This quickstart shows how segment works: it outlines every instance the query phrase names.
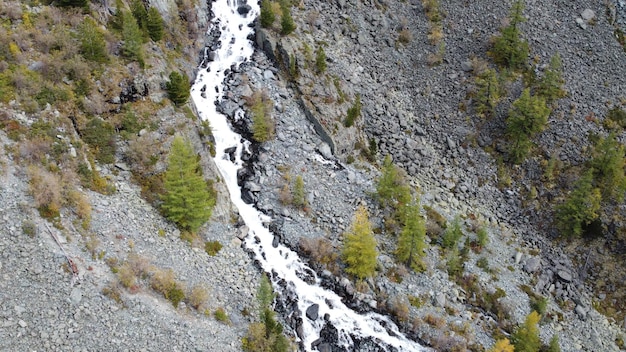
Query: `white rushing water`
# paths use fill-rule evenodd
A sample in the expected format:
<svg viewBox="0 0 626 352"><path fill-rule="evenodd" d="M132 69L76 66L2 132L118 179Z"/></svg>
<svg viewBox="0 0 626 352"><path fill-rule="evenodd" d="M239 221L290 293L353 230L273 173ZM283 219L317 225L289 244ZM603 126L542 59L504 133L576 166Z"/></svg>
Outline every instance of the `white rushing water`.
<svg viewBox="0 0 626 352"><path fill-rule="evenodd" d="M339 332L339 343L348 350L352 350L353 342L351 336L356 336L382 342L380 346L385 349L390 345L401 351L422 351L427 349L404 337L398 330L395 324L386 317L375 313L361 315L346 307L338 295L317 285L308 284L298 276L313 278L315 282L319 282L312 270L303 263L296 253L281 245L276 248L272 246L273 236L266 227L270 220L267 216L258 211L251 205L244 202L241 197L241 190L237 183L237 170L242 167L241 152L250 145L240 135L232 131L226 117L216 111L215 101L221 100L225 71L234 64L238 65L250 58L254 50L247 38L254 30L248 26L259 13L258 3L250 2L251 11L246 16L242 16L237 12L238 0L218 0L212 3L212 9L215 16L212 26L219 26L221 33L221 47L215 54L214 60L208 63L207 68L200 68L196 81L192 87L191 94L201 118L210 122L215 140L216 153L215 161L229 190L232 201L239 211L241 217L250 230L244 245L253 250L264 271L275 273L287 283L287 288L297 296L298 307L302 316L302 344L307 351L311 350L311 343L320 338L320 332L325 323L322 317L313 322L304 315L307 308L314 304L319 304L319 318L328 313L329 321ZM232 161L224 149L236 147L236 160Z"/></svg>

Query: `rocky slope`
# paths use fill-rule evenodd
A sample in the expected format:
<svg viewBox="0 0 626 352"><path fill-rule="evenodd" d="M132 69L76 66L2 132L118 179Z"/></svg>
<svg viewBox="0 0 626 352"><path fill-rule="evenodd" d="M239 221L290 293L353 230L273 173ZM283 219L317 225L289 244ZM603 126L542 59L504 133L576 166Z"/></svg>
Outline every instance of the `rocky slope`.
<svg viewBox="0 0 626 352"><path fill-rule="evenodd" d="M253 183L259 207L275 215L282 238L296 248L302 236L329 238L337 250L357 204L369 202L376 174L366 162L344 165L319 161L320 155L332 160L327 151L331 148L342 161L358 155L359 144L373 137L382 155L389 153L410 174L421 191L423 202L441 212L449 220L461 214L469 229L476 221L488 227L491 241L486 253L470 255L464 272L476 275L489 293L501 288L506 294L501 300L511 312L515 322L521 322L530 311L528 296L520 287L527 284L536 292L550 297L549 311L552 318L541 326L544 342L553 334L559 335L562 350L616 350L624 328L621 321L614 325L590 306L601 301L579 275L582 271L559 245L546 240L552 233L540 211L541 196L529 210L524 198L532 184L540 183L539 156L513 170L527 175L505 187L500 186L494 156L479 148L491 145L503 150L500 133L509 102L502 105L497 117L487 125L458 107L471 104L466 95L471 89L472 57L487 58L488 43L507 15L508 4L458 3L442 4L446 49L442 63L433 67L427 57L436 50L425 38L428 25L421 3L333 1L329 2L302 2L295 14L299 27L295 34L281 37L271 30L261 32L257 37L260 48L283 69L279 79L260 55L254 67L231 79L231 100L242 105L241 91L268 89L276 105L277 139L263 146ZM613 35L613 21L604 19L605 4L526 2L524 30L534 61L545 64L556 51L563 58L567 97L560 100L537 144L549 158L552 154L565 163L579 164L587 141L580 137L600 130L594 122L584 118L591 112L600 117L623 98L626 56ZM429 249L427 273L406 276L400 285L392 283L379 274L374 282L380 297L404 300L411 295L425 295L428 308L411 309L411 317L443 312L449 328L469 323L472 333L457 334L469 344L490 345L489 314L471 313L470 297L478 293L464 292L448 279L444 262L436 248ZM302 175L307 185L310 214L285 205L279 198L281 188L296 175ZM364 117L355 128L343 128L342 121L357 93L361 96ZM396 269L391 257L394 242L379 236L381 272ZM455 337L455 333L416 328L416 334L445 349L442 335ZM329 69L320 75L311 53L324 46ZM408 28L413 38L406 46L398 43L398 31ZM489 258L489 267L497 273L487 274L475 264L481 256ZM371 207L373 223L381 227L381 216ZM308 114L315 116L313 123L302 118ZM618 2L615 6L623 16L623 5ZM360 297L374 307L370 297ZM519 91L519 82L510 88ZM294 80L294 60L297 73Z"/></svg>
<svg viewBox="0 0 626 352"><path fill-rule="evenodd" d="M486 57L487 43L507 14L509 4L497 2L443 2L445 54L441 65L431 67L426 60L439 49L426 41L427 23L421 3L414 1L304 1L292 11L299 27L294 34L283 38L270 31L257 34L271 43L267 55L278 60L271 62L260 49L252 61L229 78L227 100L234 107L245 106L243 97L257 90L267 90L275 105L276 139L261 146L248 188L258 207L274 217L273 227L284 242L297 249L303 238L326 238L338 252L357 205L367 204L375 227L383 227L383 217L371 196L379 173L374 165L358 157L354 143L375 139L380 157L391 153L395 163L407 170L423 201L449 220L461 215L467 238L476 222L488 229L490 243L480 254L471 252L463 270L476 276L483 292L467 292L449 278L439 248L433 243L426 255L425 273L402 273L400 280L389 274L403 269L393 261L394 239L379 235L379 273L362 293L347 278L320 271L327 285L346 295L358 309L393 311L395 302L407 307L409 319L395 313L410 335L442 349L492 346L498 325L494 315L470 303L477 293L505 291L500 301L511 314L510 322L520 323L530 311L529 298L519 285L527 285L549 299L550 318L539 327L545 343L556 333L563 351L618 351L615 341L625 334L624 326L599 314L591 305L599 299L584 283L571 259L556 245L545 239L547 229L534 221L540 217L522 208L523 181L502 189L497 186L497 163L479 147L494 144L504 115L488 126L462 111L471 78L471 57ZM240 341L255 313L254 295L260 273L241 246L241 231L222 184L213 218L199 233L205 240L219 240L225 247L213 257L179 239L180 233L142 198L123 160L125 146L118 154L118 163L100 168L117 190L112 196L84 190L93 209L89 236L80 235L73 212L63 212L60 230L40 217L29 194L26 172L10 149L14 143L1 131L2 144L0 186L0 350L155 350L170 345L172 350L240 350ZM604 18L605 3L579 0L546 3L527 1L523 29L539 62L545 63L556 50L562 55L568 96L560 101L550 120L550 127L539 137L542 149L570 163L579 162L585 132L599 128L583 118L591 112L603 117L609 103L624 97L626 56L612 36L613 28ZM176 278L190 288L198 284L209 288L209 299L199 311L183 303L177 308L151 289L147 279L129 289L122 288L110 265L127 260L152 270L173 268ZM288 175L304 177L309 207L306 211L284 204L279 197ZM165 139L186 120L182 113L164 108L158 117L162 125L152 139ZM364 113L354 128L342 128L342 119L358 93L361 97ZM328 72L319 77L304 44L314 49L323 45L327 56ZM301 76L291 83L285 58L297 58ZM597 18L593 24L576 20L586 8L594 10ZM193 126L184 129L198 150L205 150ZM220 307L225 309L231 323L223 324L211 315ZM149 89L155 100L164 99L156 78ZM413 37L406 45L397 42L400 30L408 29ZM205 153L203 163L206 176L218 178ZM536 163L528 162L517 170L536 175ZM64 252L76 265L78 276L75 284ZM616 2L616 17L624 21L624 4ZM195 57L181 62L185 70L192 73ZM489 272L478 267L480 257L488 258ZM162 11L173 6L166 1L153 3ZM410 296L419 298L419 307L407 304ZM154 79L165 66L152 66ZM346 164L349 154L357 158L354 164ZM304 117L312 113L318 124Z"/></svg>

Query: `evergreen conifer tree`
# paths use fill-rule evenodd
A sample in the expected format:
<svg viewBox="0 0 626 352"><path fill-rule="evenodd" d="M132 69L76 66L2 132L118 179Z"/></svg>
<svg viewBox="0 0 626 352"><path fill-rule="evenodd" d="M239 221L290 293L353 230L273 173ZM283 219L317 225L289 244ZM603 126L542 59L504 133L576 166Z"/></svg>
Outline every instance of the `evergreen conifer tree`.
<svg viewBox="0 0 626 352"><path fill-rule="evenodd" d="M164 30L163 18L159 12L155 7L151 7L148 11L147 25L147 29L150 37L153 41L158 42L163 38Z"/></svg>
<svg viewBox="0 0 626 352"><path fill-rule="evenodd" d="M292 33L296 29L296 25L291 15L290 6L287 0L283 0L280 2L282 14L281 19L281 35L288 35Z"/></svg>
<svg viewBox="0 0 626 352"><path fill-rule="evenodd" d="M577 182L575 188L567 198L565 202L556 208L556 223L562 235L571 236L580 236L583 232L583 228L594 220L598 218L601 204L601 193L599 188L594 187L593 182L593 169L589 169Z"/></svg>
<svg viewBox="0 0 626 352"><path fill-rule="evenodd" d="M589 164L593 170L595 184L602 190L602 196L604 201L614 200L618 202L622 202L624 198L624 192L626 192L626 176L624 172L625 158L625 149L623 145L616 140L615 132L604 138L600 138L593 149L592 156Z"/></svg>
<svg viewBox="0 0 626 352"><path fill-rule="evenodd" d="M261 10L260 17L260 22L262 27L264 28L268 28L272 26L275 20L275 14L274 14L270 0L263 0L261 1L260 10Z"/></svg>
<svg viewBox="0 0 626 352"><path fill-rule="evenodd" d="M165 193L162 197L163 204L161 206L163 212L167 218L178 225L182 230L194 232L198 230L200 226L210 218L215 199L202 176L197 156L189 142L180 136L176 136L173 141L168 159L168 166L165 173L164 182Z"/></svg>
<svg viewBox="0 0 626 352"><path fill-rule="evenodd" d="M145 64L144 61L142 45L143 41L143 36L135 18L130 12L124 11L122 15L123 20L122 37L124 41L122 48L122 53L126 58L137 61L143 68Z"/></svg>
<svg viewBox="0 0 626 352"><path fill-rule="evenodd" d="M166 83L166 88L170 99L175 105L179 106L185 104L188 100L190 96L190 84L185 74L174 71L169 74L169 82Z"/></svg>
<svg viewBox="0 0 626 352"><path fill-rule="evenodd" d="M519 0L514 3L509 16L509 25L502 30L500 35L495 39L491 53L496 63L502 66L517 70L526 67L529 51L528 43L522 39L518 25L526 20L522 14L524 8L523 1Z"/></svg>
<svg viewBox="0 0 626 352"><path fill-rule="evenodd" d="M383 167L381 176L378 181L376 195L382 207L392 206L396 211L410 202L410 189L406 182L405 176L400 168L393 164L391 157L388 154L383 161Z"/></svg>
<svg viewBox="0 0 626 352"><path fill-rule="evenodd" d="M108 61L108 56L106 50L106 44L103 32L98 27L97 23L92 19L88 17L83 22L78 29L80 44L80 52L85 59L100 63L104 63Z"/></svg>
<svg viewBox="0 0 626 352"><path fill-rule="evenodd" d="M543 130L547 122L548 117L551 111L547 106L545 101L542 97L531 96L530 91L527 87L518 99L513 102L513 106L506 121L506 135L511 139L511 144L509 149L511 161L515 163L521 162L528 152L532 144L529 139L535 134Z"/></svg>
<svg viewBox="0 0 626 352"><path fill-rule="evenodd" d="M424 254L424 250L426 246L425 239L425 222L420 213L419 202L415 201L405 207L404 218L404 226L399 236L396 252L396 256L399 261L416 271L421 271L424 269L422 259Z"/></svg>
<svg viewBox="0 0 626 352"><path fill-rule="evenodd" d="M377 259L378 253L376 249L376 242L365 206L359 206L354 216L351 228L344 238L344 244L342 253L343 259L347 266L346 272L360 279L363 279L374 275L377 263Z"/></svg>
<svg viewBox="0 0 626 352"><path fill-rule="evenodd" d="M476 113L482 116L493 116L494 112L500 99L500 85L498 79L497 72L493 69L488 69L476 78L476 94L475 98L476 102Z"/></svg>
<svg viewBox="0 0 626 352"><path fill-rule="evenodd" d="M292 347L289 341L283 333L283 326L276 320L274 311L271 306L274 296L270 282L266 275L263 274L257 294L257 299L259 303L260 315L260 322L251 324L247 334L242 340L242 349L247 352L285 352L290 351Z"/></svg>
<svg viewBox="0 0 626 352"><path fill-rule="evenodd" d="M549 65L544 74L537 87L537 94L543 97L549 102L565 96L565 92L562 88L565 82L562 76L562 65L560 55L557 53L551 57Z"/></svg>
<svg viewBox="0 0 626 352"><path fill-rule="evenodd" d="M136 21L140 29L145 33L147 30L148 17L148 13L142 0L133 0L130 5L132 14Z"/></svg>
<svg viewBox="0 0 626 352"><path fill-rule="evenodd" d="M500 340L496 341L495 345L486 352L514 352L514 346L511 345L509 340L505 338Z"/></svg>

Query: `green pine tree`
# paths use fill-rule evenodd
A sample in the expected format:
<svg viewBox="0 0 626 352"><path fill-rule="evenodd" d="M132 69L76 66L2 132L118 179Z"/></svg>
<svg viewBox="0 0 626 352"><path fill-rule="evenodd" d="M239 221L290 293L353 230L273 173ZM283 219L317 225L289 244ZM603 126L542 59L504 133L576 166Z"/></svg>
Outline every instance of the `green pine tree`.
<svg viewBox="0 0 626 352"><path fill-rule="evenodd" d="M143 45L143 37L142 32L134 16L129 11L123 11L122 16L123 20L122 37L124 41L122 48L122 55L127 58L138 62L142 68L145 64L144 61L142 43Z"/></svg>
<svg viewBox="0 0 626 352"><path fill-rule="evenodd" d="M295 180L293 194L293 204L298 207L303 208L306 206L305 188L304 181L302 176L298 175Z"/></svg>
<svg viewBox="0 0 626 352"><path fill-rule="evenodd" d="M624 172L625 158L625 149L623 145L616 140L615 132L604 138L600 138L596 144L592 152L592 157L589 164L593 171L595 184L601 189L603 200L607 202L611 200L622 202L624 199L624 192L626 192L626 176Z"/></svg>
<svg viewBox="0 0 626 352"><path fill-rule="evenodd" d="M116 0L115 2L115 6L116 10L114 15L110 18L109 23L110 28L111 28L117 31L122 31L123 29L124 6L121 0Z"/></svg>
<svg viewBox="0 0 626 352"><path fill-rule="evenodd" d="M271 1L269 0L263 0L261 1L260 10L261 10L260 17L260 22L262 27L265 28L270 28L273 24L275 21L275 15L272 8Z"/></svg>
<svg viewBox="0 0 626 352"><path fill-rule="evenodd" d="M426 246L425 239L425 222L420 212L419 202L415 201L405 207L404 222L404 226L399 236L396 252L396 256L399 261L416 271L423 271L424 267L422 260Z"/></svg>
<svg viewBox="0 0 626 352"><path fill-rule="evenodd" d="M296 25L291 15L290 6L289 2L286 0L282 0L280 3L282 15L281 18L281 35L288 35L292 33L296 29Z"/></svg>
<svg viewBox="0 0 626 352"><path fill-rule="evenodd" d="M378 253L376 249L376 242L365 206L359 206L354 216L351 228L345 235L344 240L344 244L342 253L344 261L346 265L346 272L360 279L362 279L373 276L376 269Z"/></svg>
<svg viewBox="0 0 626 352"><path fill-rule="evenodd" d="M569 195L564 203L556 207L556 224L562 235L569 236L578 236L582 235L584 227L593 221L598 218L601 204L601 190L593 185L593 169L589 169L577 182L574 189Z"/></svg>
<svg viewBox="0 0 626 352"><path fill-rule="evenodd" d="M534 134L542 131L546 126L548 117L551 111L547 106L545 100L541 97L531 96L530 91L527 87L518 99L514 101L508 117L506 120L506 133L511 142L509 149L509 156L512 162L517 163L523 161L532 145L530 141Z"/></svg>
<svg viewBox="0 0 626 352"><path fill-rule="evenodd" d="M555 334L551 339L549 344L546 349L545 347L545 352L561 352L558 335Z"/></svg>
<svg viewBox="0 0 626 352"><path fill-rule="evenodd" d="M166 217L179 226L182 230L195 232L210 218L212 209L215 203L215 199L201 173L198 158L189 141L180 136L176 136L173 141L168 159L168 166L164 178L164 184L165 192L162 196L163 203L161 207Z"/></svg>
<svg viewBox="0 0 626 352"><path fill-rule="evenodd" d="M316 52L316 57L315 61L317 74L321 74L325 72L327 67L326 60L326 55L324 50L322 46L319 46Z"/></svg>
<svg viewBox="0 0 626 352"><path fill-rule="evenodd" d="M286 352L292 349L291 344L283 333L283 327L276 319L276 314L270 306L274 298L274 294L270 283L266 275L263 275L257 293L257 299L259 304L260 314L260 322L251 324L247 333L242 339L242 349L247 352Z"/></svg>
<svg viewBox="0 0 626 352"><path fill-rule="evenodd" d="M130 5L132 14L136 21L140 29L145 33L147 32L148 17L148 13L144 4L142 0L133 0Z"/></svg>
<svg viewBox="0 0 626 352"><path fill-rule="evenodd" d="M80 25L78 29L78 34L80 42L80 52L85 59L100 63L108 62L108 56L106 50L106 43L104 38L104 34L98 27L97 23L91 18L87 17Z"/></svg>
<svg viewBox="0 0 626 352"><path fill-rule="evenodd" d="M159 12L155 7L151 7L148 11L147 25L147 29L150 37L153 41L158 42L163 38L164 30L164 24L162 16Z"/></svg>
<svg viewBox="0 0 626 352"><path fill-rule="evenodd" d="M539 335L539 330L537 325L540 319L540 315L534 311L527 316L524 323L517 328L511 336L511 341L514 346L515 352L539 352L541 345L541 341Z"/></svg>
<svg viewBox="0 0 626 352"><path fill-rule="evenodd" d="M476 113L481 116L491 117L495 112L497 105L500 100L500 86L496 70L492 69L487 69L475 79L475 83L476 87L475 104Z"/></svg>
<svg viewBox="0 0 626 352"><path fill-rule="evenodd" d="M166 83L166 87L168 94L170 100L177 106L185 104L188 100L190 96L190 85L189 81L184 73L174 71L169 74L169 82Z"/></svg>
<svg viewBox="0 0 626 352"><path fill-rule="evenodd" d="M542 78L538 83L537 88L537 94L541 96L549 102L556 100L565 96L565 92L562 88L565 82L562 76L562 65L560 55L557 53L551 57L549 65Z"/></svg>
<svg viewBox="0 0 626 352"><path fill-rule="evenodd" d="M402 206L408 204L411 199L410 188L407 183L403 170L392 163L391 156L387 155L383 162L382 174L378 180L376 196L381 206L385 207L389 206L396 210L400 210Z"/></svg>
<svg viewBox="0 0 626 352"><path fill-rule="evenodd" d="M522 14L524 7L523 2L519 0L514 3L509 16L510 24L502 30L500 35L495 39L492 50L490 52L496 63L502 66L515 70L521 69L526 66L529 54L529 50L528 43L522 39L518 26L520 23L526 21Z"/></svg>

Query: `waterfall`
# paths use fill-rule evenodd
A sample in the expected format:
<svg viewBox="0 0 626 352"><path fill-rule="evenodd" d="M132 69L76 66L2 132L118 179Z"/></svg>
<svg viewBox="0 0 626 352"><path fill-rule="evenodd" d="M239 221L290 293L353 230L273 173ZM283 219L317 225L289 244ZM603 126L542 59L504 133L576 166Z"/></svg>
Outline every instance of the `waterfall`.
<svg viewBox="0 0 626 352"><path fill-rule="evenodd" d="M220 32L221 47L207 55L199 70L196 80L192 87L191 94L201 119L209 121L215 138L216 155L214 160L229 190L231 199L250 231L243 245L254 253L263 270L272 273L274 287L280 295L287 295L296 299L299 312L293 312L299 317L298 335L301 348L307 351L313 350L315 341L319 339L323 329L330 326L337 331L337 341L324 341L346 350L354 350L356 341L369 341L377 350L390 351L424 351L429 350L403 336L389 318L375 313L359 314L347 307L338 295L321 287L314 271L307 267L295 252L280 244L276 247L272 246L273 236L266 226L270 221L269 217L243 201L237 181L237 170L244 166L240 156L251 144L232 130L226 117L217 111L215 103L221 100L225 75L233 65L237 66L250 58L254 50L252 43L247 38L254 33L251 24L259 13L258 3L247 4L244 0L217 0L212 3L213 19L209 33ZM310 306L319 306L318 319L311 320L304 313ZM284 284L276 285L278 279ZM235 148L234 158L230 157ZM239 117L244 112L238 111ZM231 151L230 155L225 150Z"/></svg>

